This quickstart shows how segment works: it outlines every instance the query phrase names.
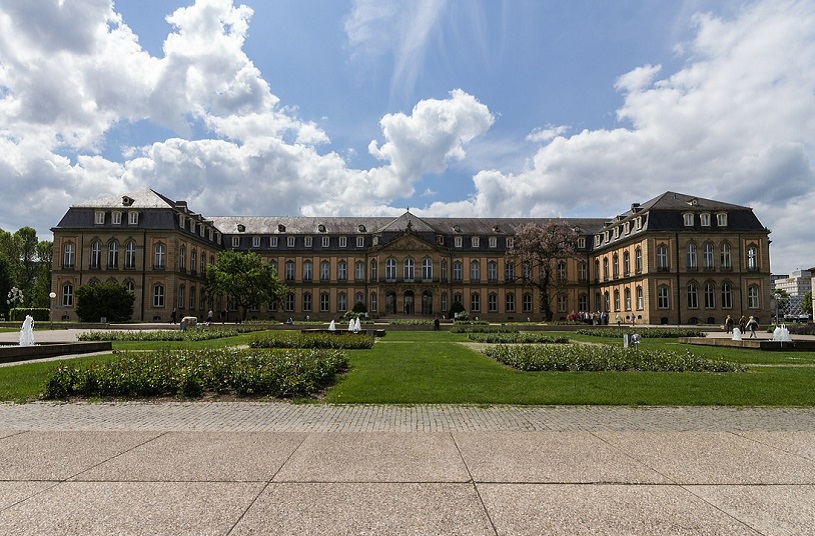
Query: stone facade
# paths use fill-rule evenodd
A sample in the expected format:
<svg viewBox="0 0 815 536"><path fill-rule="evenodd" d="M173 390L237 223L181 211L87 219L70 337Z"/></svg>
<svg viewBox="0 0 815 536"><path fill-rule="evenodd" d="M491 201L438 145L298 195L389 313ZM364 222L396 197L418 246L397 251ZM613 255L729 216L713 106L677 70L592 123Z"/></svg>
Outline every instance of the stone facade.
<svg viewBox="0 0 815 536"><path fill-rule="evenodd" d="M89 201L71 207L54 230L53 290L58 294L54 317L75 320L74 293L79 285L111 280L127 285L136 295L134 321L168 321L174 308L179 319L187 314L203 318L210 308L227 311L229 321L238 317L225 300L209 302L203 289L205 268L225 249L256 252L273 264L291 292L280 303L263 305L248 316L256 319L336 320L361 300L373 318L443 317L457 300L473 318L496 321L543 320L538 290L519 282L519 270L504 259L517 228L526 223L552 221L544 218L422 218L407 212L396 218L366 217L206 217L147 188L135 193ZM750 315L770 320L770 292L769 230L763 227L750 208L668 192L611 219L571 218L561 219L578 231L577 256L559 262L550 304L557 321L580 311L605 311L612 322L657 324L722 323L726 316Z"/></svg>

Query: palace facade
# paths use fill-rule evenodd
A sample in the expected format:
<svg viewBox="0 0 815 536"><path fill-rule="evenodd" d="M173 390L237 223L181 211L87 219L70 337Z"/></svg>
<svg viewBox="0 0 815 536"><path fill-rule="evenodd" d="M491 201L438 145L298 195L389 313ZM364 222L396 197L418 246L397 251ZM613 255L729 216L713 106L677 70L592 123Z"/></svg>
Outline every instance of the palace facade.
<svg viewBox="0 0 815 536"><path fill-rule="evenodd" d="M134 321L168 321L174 308L178 318L189 315L203 318L208 310L227 311L229 321L239 316L225 298L212 303L204 291L204 274L223 250L254 251L273 264L290 291L284 299L249 312L249 319L337 320L357 302L364 302L371 318L444 317L454 302L460 302L471 317L493 321L544 320L538 289L522 284L516 267L505 258L519 225L552 221L540 218L421 218L408 211L396 218L368 217L207 217L152 190L146 189L126 195L102 198L71 206L54 231L53 289L57 294L53 317L76 321L74 294L79 286L108 280L122 284L135 294ZM771 317L769 232L749 208L668 191L613 218L561 218L578 232L575 257L558 261L551 306L557 321L577 312L605 312L613 323L678 324L723 323L726 316L752 315L765 321Z"/></svg>

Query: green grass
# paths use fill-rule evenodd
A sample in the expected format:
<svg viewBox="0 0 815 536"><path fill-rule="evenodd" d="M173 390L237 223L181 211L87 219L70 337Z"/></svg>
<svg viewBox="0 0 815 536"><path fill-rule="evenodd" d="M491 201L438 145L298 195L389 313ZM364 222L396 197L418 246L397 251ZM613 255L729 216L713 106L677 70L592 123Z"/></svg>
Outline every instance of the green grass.
<svg viewBox="0 0 815 536"><path fill-rule="evenodd" d="M703 357L731 361L749 365L746 373L596 372L521 372L487 358L470 346L458 343L467 341L467 334L426 331L389 331L385 337L378 340L373 349L347 351L352 368L334 386L326 391L322 400L331 403L374 403L397 404L443 403L464 404L510 404L709 405L752 406L815 406L815 352L772 352L679 344L675 339L642 339L641 348L688 350ZM57 367L57 361L0 368L0 400L25 401L36 399L42 391L48 372ZM116 350L153 350L163 348L206 348L247 344L250 333L241 336L192 343L118 342L113 345ZM623 342L554 331L551 335L566 335L573 341L622 345ZM80 362L107 360L110 356L79 357Z"/></svg>

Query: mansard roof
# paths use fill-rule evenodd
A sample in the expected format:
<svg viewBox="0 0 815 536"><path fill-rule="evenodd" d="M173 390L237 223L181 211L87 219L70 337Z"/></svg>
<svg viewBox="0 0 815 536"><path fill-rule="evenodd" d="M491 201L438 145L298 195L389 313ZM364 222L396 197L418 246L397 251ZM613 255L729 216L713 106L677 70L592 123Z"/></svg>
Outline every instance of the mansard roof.
<svg viewBox="0 0 815 536"><path fill-rule="evenodd" d="M173 208L176 204L175 202L149 188L146 188L135 192L123 195L118 195L106 196L71 205L74 207L85 208L131 208L135 209L150 208Z"/></svg>

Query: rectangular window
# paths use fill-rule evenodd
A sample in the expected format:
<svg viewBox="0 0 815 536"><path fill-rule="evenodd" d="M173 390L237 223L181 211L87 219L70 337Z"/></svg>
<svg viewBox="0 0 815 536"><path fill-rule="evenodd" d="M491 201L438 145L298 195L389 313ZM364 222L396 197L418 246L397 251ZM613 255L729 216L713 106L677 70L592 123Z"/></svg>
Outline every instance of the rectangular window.
<svg viewBox="0 0 815 536"><path fill-rule="evenodd" d="M512 237L507 237L506 242L506 248L508 249L512 249L514 246L514 238Z"/></svg>
<svg viewBox="0 0 815 536"><path fill-rule="evenodd" d="M307 248L311 248L312 246L312 237L308 236L306 237L304 237L304 247Z"/></svg>
<svg viewBox="0 0 815 536"><path fill-rule="evenodd" d="M705 227L709 227L711 225L711 221L710 214L708 213L703 213L701 214L700 215L700 225Z"/></svg>
<svg viewBox="0 0 815 536"><path fill-rule="evenodd" d="M111 215L111 223L114 225L120 225L122 220L122 213L118 211L114 211Z"/></svg>
<svg viewBox="0 0 815 536"><path fill-rule="evenodd" d="M340 248L346 248L347 246L347 237L341 236L343 237L339 237L338 242Z"/></svg>
<svg viewBox="0 0 815 536"><path fill-rule="evenodd" d="M274 236L270 237L270 247L275 248L279 247L278 246L278 238L277 236Z"/></svg>
<svg viewBox="0 0 815 536"><path fill-rule="evenodd" d="M727 214L725 213L719 213L716 215L717 221L717 225L720 227L726 227L727 225Z"/></svg>
<svg viewBox="0 0 815 536"><path fill-rule="evenodd" d="M363 236L360 236L356 237L356 247L359 248L364 248L365 246L365 237Z"/></svg>
<svg viewBox="0 0 815 536"><path fill-rule="evenodd" d="M459 236L456 236L454 239L454 246L457 248L461 248L463 244L463 238Z"/></svg>
<svg viewBox="0 0 815 536"><path fill-rule="evenodd" d="M103 211L95 211L94 216L94 223L98 225L101 225L105 223L105 212Z"/></svg>
<svg viewBox="0 0 815 536"><path fill-rule="evenodd" d="M232 239L232 246L233 248L237 248L240 247L240 242L241 240L239 236L233 236Z"/></svg>
<svg viewBox="0 0 815 536"><path fill-rule="evenodd" d="M498 298L496 294L489 294L488 299L488 311L493 313L498 311Z"/></svg>
<svg viewBox="0 0 815 536"><path fill-rule="evenodd" d="M252 243L254 248L259 248L261 244L261 237L257 236L254 236L252 239Z"/></svg>
<svg viewBox="0 0 815 536"><path fill-rule="evenodd" d="M476 248L480 247L480 237L471 237L471 246L472 248Z"/></svg>
<svg viewBox="0 0 815 536"><path fill-rule="evenodd" d="M326 236L325 236L323 237L322 238L322 248L329 248L330 246L330 237Z"/></svg>
<svg viewBox="0 0 815 536"><path fill-rule="evenodd" d="M489 237L488 242L489 248L497 248L497 237L491 236L493 237Z"/></svg>
<svg viewBox="0 0 815 536"><path fill-rule="evenodd" d="M128 214L128 220L130 225L137 225L138 223L138 218L139 214L138 211L129 211Z"/></svg>
<svg viewBox="0 0 815 536"><path fill-rule="evenodd" d="M586 245L586 239L583 237L581 237L577 239L577 247L580 249L585 249Z"/></svg>
<svg viewBox="0 0 815 536"><path fill-rule="evenodd" d="M290 248L294 248L295 246L295 241L296 237L292 236L288 236L287 239L287 247Z"/></svg>
<svg viewBox="0 0 815 536"><path fill-rule="evenodd" d="M684 215L683 213L684 226L687 227L692 227L694 224L694 214L692 213L685 213Z"/></svg>
<svg viewBox="0 0 815 536"><path fill-rule="evenodd" d="M668 287L664 286L660 286L658 289L657 298L657 305L659 309L669 309L669 291Z"/></svg>

